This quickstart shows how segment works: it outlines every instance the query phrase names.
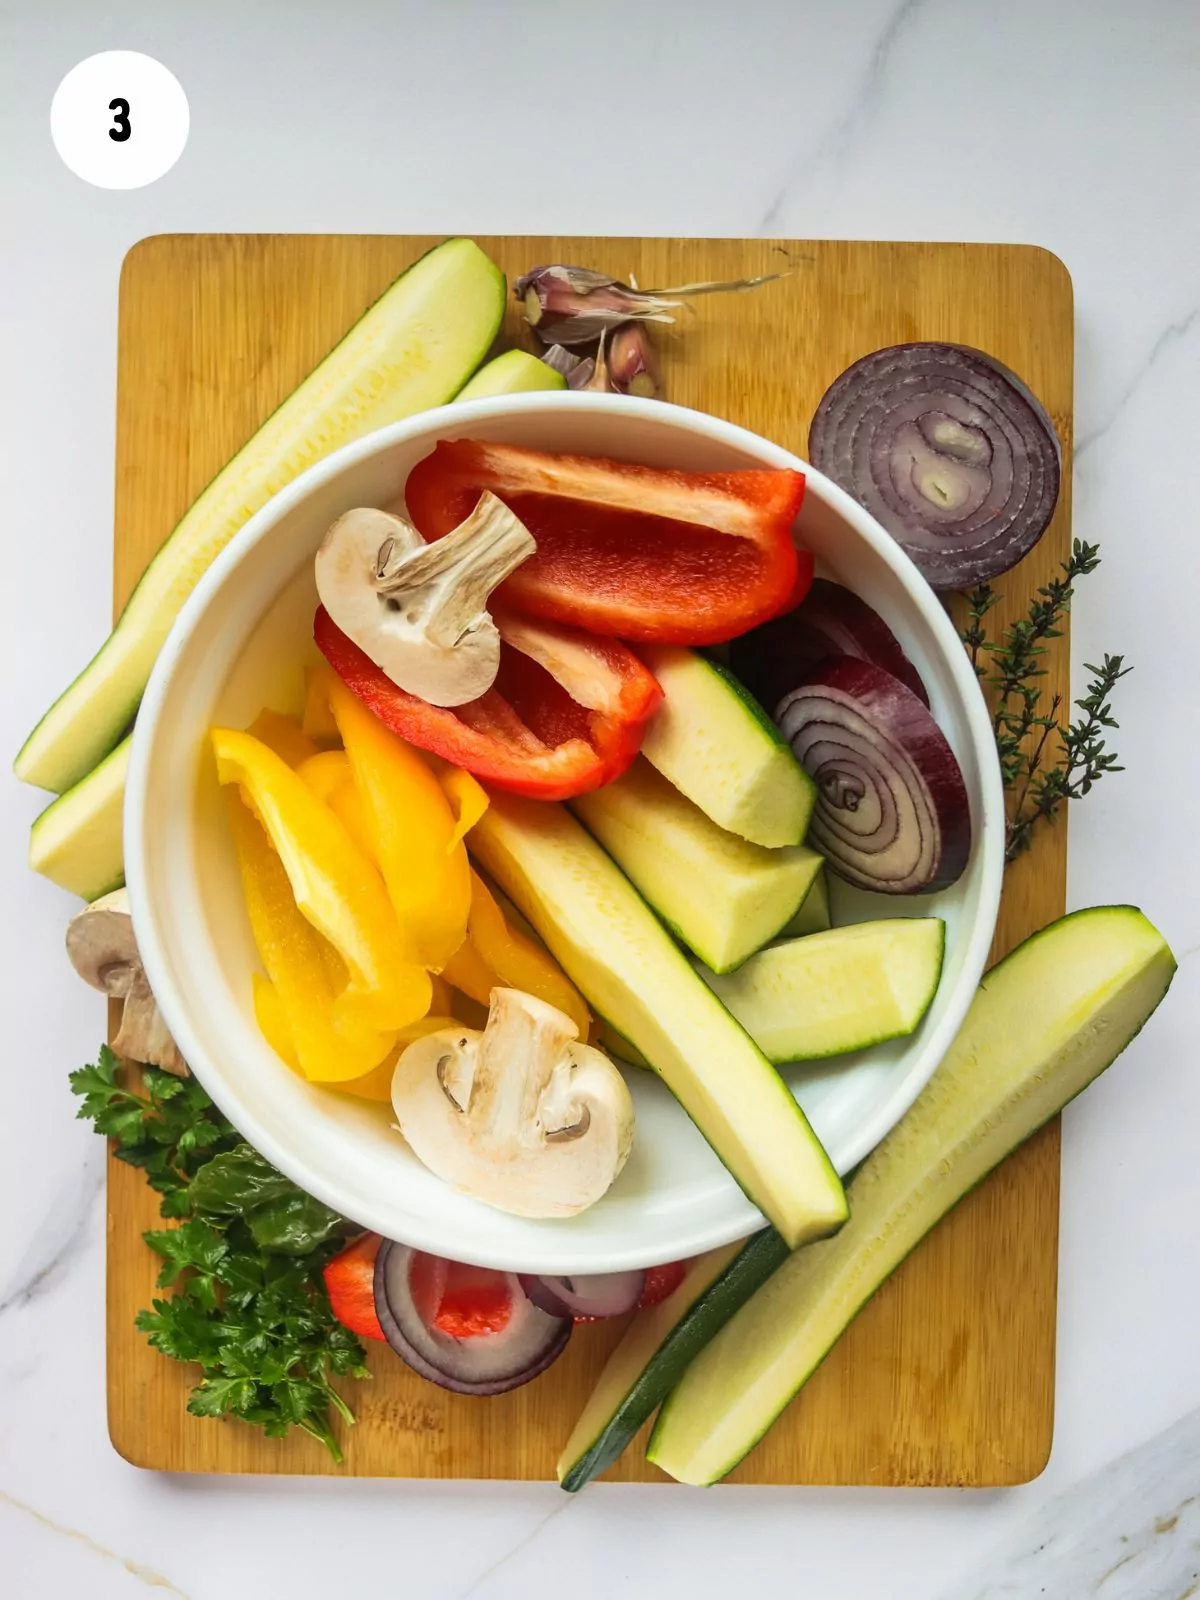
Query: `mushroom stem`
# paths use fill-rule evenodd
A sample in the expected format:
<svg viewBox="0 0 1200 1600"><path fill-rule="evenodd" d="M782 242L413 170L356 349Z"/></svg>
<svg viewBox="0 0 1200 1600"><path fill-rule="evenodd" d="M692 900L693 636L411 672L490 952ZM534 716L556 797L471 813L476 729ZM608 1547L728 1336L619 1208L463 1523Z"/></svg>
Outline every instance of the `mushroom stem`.
<svg viewBox="0 0 1200 1600"><path fill-rule="evenodd" d="M156 1066L177 1076L186 1076L189 1069L169 1033L151 991L136 944L126 891L122 888L84 907L70 921L65 941L69 957L78 974L94 988L123 1003L121 1022L112 1046L119 1056Z"/></svg>
<svg viewBox="0 0 1200 1600"><path fill-rule="evenodd" d="M436 706L457 706L478 698L492 686L500 665L500 637L486 606L491 591L537 550L532 535L500 499L486 491L465 521L441 539L427 545L407 520L373 508L357 508L346 513L329 528L315 559L316 584L322 603L331 618L399 688Z"/></svg>
<svg viewBox="0 0 1200 1600"><path fill-rule="evenodd" d="M408 1046L397 1063L392 1084L392 1101L399 1127L416 1155L437 1175L488 1204L515 1215L546 1218L575 1215L606 1194L624 1165L634 1133L634 1107L621 1073L602 1052L578 1042L578 1031L571 1019L539 999L516 989L493 988L486 1030L453 1029L433 1033Z"/></svg>
<svg viewBox="0 0 1200 1600"><path fill-rule="evenodd" d="M495 494L485 491L467 519L443 538L407 551L394 561L394 548L386 555L381 547L376 589L385 599L404 594L402 606L410 622L419 619L426 636L442 647L454 648L486 609L490 593L537 549L531 534Z"/></svg>
<svg viewBox="0 0 1200 1600"><path fill-rule="evenodd" d="M540 1104L560 1068L568 1067L566 1048L579 1037L577 1027L565 1014L531 996L512 989L497 988L492 991L488 1021L478 1047L468 1109L472 1130L491 1144L536 1143L542 1136Z"/></svg>

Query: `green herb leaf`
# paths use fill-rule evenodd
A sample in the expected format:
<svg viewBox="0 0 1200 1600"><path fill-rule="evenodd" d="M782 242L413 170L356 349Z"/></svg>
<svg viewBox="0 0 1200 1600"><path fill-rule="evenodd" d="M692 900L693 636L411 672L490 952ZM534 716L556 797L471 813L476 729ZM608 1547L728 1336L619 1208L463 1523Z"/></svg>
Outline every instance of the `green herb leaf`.
<svg viewBox="0 0 1200 1600"><path fill-rule="evenodd" d="M1027 616L1008 626L999 642L989 639L983 620L1001 597L986 584L964 595L969 614L961 635L975 670L992 697L994 731L1002 778L1008 797L1006 857L1010 862L1026 848L1039 821L1054 822L1066 801L1083 798L1106 773L1121 771L1116 754L1106 750L1102 730L1118 728L1108 700L1117 681L1129 672L1121 656L1105 656L1101 666L1085 666L1093 676L1084 696L1074 703L1083 716L1073 721L1061 720L1062 696L1055 694L1044 707L1041 685L1046 642L1061 637L1078 578L1094 572L1100 563L1099 547L1076 540L1060 577L1039 589L1029 604Z"/></svg>
<svg viewBox="0 0 1200 1600"><path fill-rule="evenodd" d="M149 1067L142 1069L143 1094L126 1089L119 1058L105 1045L96 1063L71 1074L71 1088L80 1098L79 1114L114 1141L114 1154L142 1171L159 1197L162 1218L180 1225L147 1232L146 1242L163 1260L158 1283L174 1291L137 1315L136 1324L154 1348L170 1358L197 1365L204 1374L187 1403L193 1415L232 1416L277 1438L297 1426L322 1443L337 1462L343 1459L330 1422L331 1408L350 1423L354 1416L328 1377L368 1377L362 1345L332 1314L321 1271L350 1228L343 1219L290 1182L241 1139L193 1078L181 1079Z"/></svg>

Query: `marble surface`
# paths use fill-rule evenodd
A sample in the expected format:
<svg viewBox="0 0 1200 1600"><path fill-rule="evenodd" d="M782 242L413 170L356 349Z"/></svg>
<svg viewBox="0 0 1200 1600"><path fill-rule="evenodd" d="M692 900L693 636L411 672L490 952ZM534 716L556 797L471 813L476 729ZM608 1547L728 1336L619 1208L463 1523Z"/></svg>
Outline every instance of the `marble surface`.
<svg viewBox="0 0 1200 1600"><path fill-rule="evenodd" d="M556 1583L576 1597L653 1594L679 1582L714 1596L753 1576L763 1590L926 1600L1038 1595L1177 1600L1200 1591L1200 1405L1196 1029L1200 907L1189 823L1199 782L1194 631L1200 564L1193 483L1199 426L1200 14L1192 0L943 0L609 1L602 8L488 0L344 0L334 8L300 0L210 0L202 7L7 0L0 12L4 344L0 747L8 752L103 635L108 616L117 280L123 252L142 235L164 231L554 231L811 235L1028 241L1056 250L1074 274L1078 315L1076 527L1106 558L1080 598L1073 639L1077 670L1108 648L1137 663L1118 703L1127 773L1106 782L1072 820L1071 904L1133 899L1166 930L1183 962L1174 993L1150 1030L1066 1118L1057 1435L1042 1480L1008 1493L600 1488L571 1501L549 1486L192 1480L142 1475L114 1456L104 1431L101 1147L73 1117L64 1075L95 1051L103 1007L67 973L59 950L69 899L24 872L24 834L39 797L3 778L1 976L8 1028L2 1108L9 1135L0 1188L0 1595L127 1600L149 1588L191 1600L398 1590L430 1600L505 1600ZM176 169L150 189L123 194L89 189L61 166L48 137L48 104L62 73L94 50L144 49L176 71L191 101L191 141Z"/></svg>

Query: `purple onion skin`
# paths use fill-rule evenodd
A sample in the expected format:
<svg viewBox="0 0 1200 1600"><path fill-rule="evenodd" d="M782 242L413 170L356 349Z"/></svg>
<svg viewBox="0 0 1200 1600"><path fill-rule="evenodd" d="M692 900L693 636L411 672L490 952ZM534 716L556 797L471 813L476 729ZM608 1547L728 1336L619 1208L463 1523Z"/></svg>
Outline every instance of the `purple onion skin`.
<svg viewBox="0 0 1200 1600"><path fill-rule="evenodd" d="M1061 449L1051 420L1042 405L1018 377L985 352L950 344L926 342L895 345L862 357L836 379L818 405L809 434L809 460L859 501L893 536L936 590L955 590L982 583L1015 565L1042 536L1055 509L1061 481Z"/></svg>
<svg viewBox="0 0 1200 1600"><path fill-rule="evenodd" d="M803 603L791 612L764 623L731 643L731 670L763 705L772 706L805 679L816 665L836 654L873 662L901 681L928 707L928 695L919 673L884 620L852 591L828 579L815 578Z"/></svg>
<svg viewBox="0 0 1200 1600"><path fill-rule="evenodd" d="M972 836L968 795L958 762L928 709L909 688L877 665L847 657L832 657L815 668L804 683L785 696L775 710L775 720L817 786L819 795L806 842L824 855L829 869L859 888L890 894L934 893L952 886L968 864Z"/></svg>
<svg viewBox="0 0 1200 1600"><path fill-rule="evenodd" d="M600 1320L625 1314L635 1309L645 1288L645 1272L598 1275L603 1285L601 1292L595 1295L589 1291L596 1280L589 1275L581 1275L566 1279L520 1274L521 1287L534 1305L551 1315L590 1320ZM570 1299L559 1291L562 1285L570 1285ZM614 1288L613 1279L619 1280Z"/></svg>
<svg viewBox="0 0 1200 1600"><path fill-rule="evenodd" d="M387 1295L387 1264L392 1251L403 1251L411 1255L410 1248L384 1239L376 1256L373 1281L375 1307L389 1347L418 1374L438 1386L455 1393L485 1397L507 1392L520 1387L538 1377L560 1356L571 1335L573 1324L569 1317L547 1332L549 1336L533 1359L518 1369L483 1380L466 1379L435 1364L412 1344L404 1332ZM461 1341L464 1345L473 1341Z"/></svg>

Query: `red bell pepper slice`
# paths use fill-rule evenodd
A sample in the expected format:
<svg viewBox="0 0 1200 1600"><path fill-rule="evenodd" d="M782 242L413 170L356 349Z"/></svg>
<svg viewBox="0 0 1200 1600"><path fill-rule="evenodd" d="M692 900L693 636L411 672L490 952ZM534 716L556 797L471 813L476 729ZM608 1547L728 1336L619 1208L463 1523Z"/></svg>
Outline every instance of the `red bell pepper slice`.
<svg viewBox="0 0 1200 1600"><path fill-rule="evenodd" d="M341 1324L362 1338L384 1341L385 1335L376 1310L374 1296L374 1266L381 1240L378 1234L366 1233L349 1245L325 1265L323 1275L333 1314Z"/></svg>
<svg viewBox="0 0 1200 1600"><path fill-rule="evenodd" d="M596 638L576 630L493 611L503 641L496 685L480 698L456 708L435 707L399 688L343 633L321 607L313 624L316 644L340 678L384 724L416 747L433 753L501 789L543 800L562 800L597 788L626 771L639 750L646 723L663 696L656 679L632 652L615 640Z"/></svg>
<svg viewBox="0 0 1200 1600"><path fill-rule="evenodd" d="M426 540L444 537L470 513L483 490L490 489L530 528L539 548L496 592L518 611L633 640L704 644L728 641L800 601L812 578L812 556L795 548L791 529L804 492L804 475L788 469L697 473L652 468L607 459L545 453L515 446L471 440L443 441L410 472L404 493L409 514Z"/></svg>
<svg viewBox="0 0 1200 1600"><path fill-rule="evenodd" d="M648 1309L662 1302L680 1286L685 1275L687 1262L677 1261L652 1267L647 1269L642 1293L639 1299L637 1309L642 1310Z"/></svg>

